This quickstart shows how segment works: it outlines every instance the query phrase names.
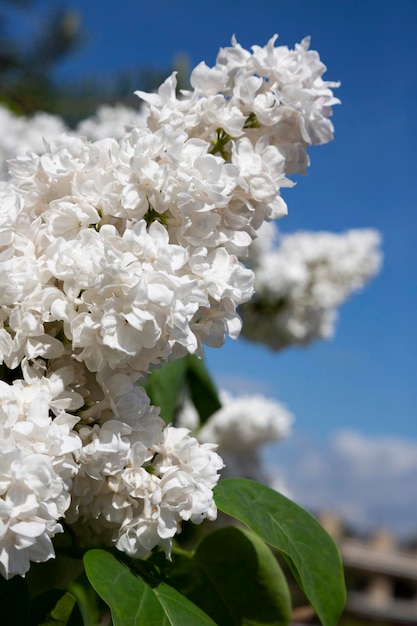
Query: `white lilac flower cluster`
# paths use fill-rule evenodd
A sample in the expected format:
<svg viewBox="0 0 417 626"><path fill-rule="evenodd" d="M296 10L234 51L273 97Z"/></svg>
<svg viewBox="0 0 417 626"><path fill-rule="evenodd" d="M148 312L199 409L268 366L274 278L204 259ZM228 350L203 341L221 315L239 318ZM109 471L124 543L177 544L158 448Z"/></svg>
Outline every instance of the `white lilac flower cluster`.
<svg viewBox="0 0 417 626"><path fill-rule="evenodd" d="M81 449L80 438L73 429L79 418L66 412L64 408L69 402L61 395L65 388L58 372L49 379L34 380L30 386L17 379L12 386L0 380L0 573L7 578L24 573L29 569L30 561L43 561L55 555L51 539L57 533L63 530L59 519L63 517L70 504L71 479L77 474L78 466L75 460ZM49 416L52 407L55 413L54 420Z"/></svg>
<svg viewBox="0 0 417 626"><path fill-rule="evenodd" d="M158 131L162 126L210 142L212 153L219 155L235 166L236 183L227 213L224 218L226 228L252 233L264 220L281 217L288 212L285 203L279 194L280 188L293 185L286 176L296 173L305 173L309 160L306 149L310 146L326 143L333 138L333 126L330 120L331 107L339 102L331 90L340 84L323 80L322 76L326 69L316 52L309 50L310 38L306 38L292 50L285 46L275 47L276 35L264 47L252 46L252 53L241 47L233 37L232 46L220 50L214 67L209 68L203 61L192 71L190 81L194 91L182 91L180 100L176 94L176 78L174 74L164 82L156 94L146 94L140 91L136 92L149 106L148 127Z"/></svg>
<svg viewBox="0 0 417 626"><path fill-rule="evenodd" d="M49 372L49 377L37 378L25 370L26 380L16 380L10 385L0 381L0 573L6 578L27 573L31 562L42 562L54 556L52 538L63 531L61 520L70 525L78 547L91 547L97 545L112 545L134 557L141 557L157 545L162 545L169 557L174 535L181 531L181 522L189 520L197 524L206 519L214 520L217 513L212 491L218 480L223 463L213 444L202 444L192 437L188 429L166 426L159 416L159 409L151 406L143 388L136 386L123 374L113 374L105 380L94 381L88 371L74 370L66 359L60 359L56 370ZM75 415L75 409L81 405L82 409Z"/></svg>
<svg viewBox="0 0 417 626"><path fill-rule="evenodd" d="M258 394L233 395L223 389L220 393L221 408L210 416L208 420L200 427L198 414L191 402L186 400L177 417L178 424L184 426L197 433L198 439L203 442L211 442L218 445L218 451L226 465L222 473L223 477L244 477L266 483L268 479L262 465L261 451L262 447L273 442L277 442L289 436L294 417L283 404L271 398Z"/></svg>
<svg viewBox="0 0 417 626"><path fill-rule="evenodd" d="M116 102L115 106L105 105L100 106L94 115L81 121L75 129L77 134L83 136L93 141L110 137L120 140L129 128L136 127L141 127L145 125L146 119L146 113L145 109L135 109Z"/></svg>
<svg viewBox="0 0 417 626"><path fill-rule="evenodd" d="M8 167L8 160L23 155L30 151L39 155L48 150L48 143L55 141L64 133L82 136L93 141L100 139L111 138L120 139L129 128L144 126L146 115L144 109L136 109L119 104L101 106L94 115L83 120L71 131L60 117L40 111L32 116L18 116L4 106L0 104L0 180L7 180L9 176Z"/></svg>
<svg viewBox="0 0 417 626"><path fill-rule="evenodd" d="M7 161L30 150L36 153L41 153L45 151L45 141L55 140L59 135L67 130L65 123L59 117L43 112L39 112L30 117L18 116L11 112L4 106L0 104L0 180L4 180L8 178L8 168Z"/></svg>
<svg viewBox="0 0 417 626"><path fill-rule="evenodd" d="M259 231L259 237L251 247L250 260L255 273L255 297L239 309L243 320L243 336L252 341L263 343L273 350L280 350L293 345L307 345L318 339L332 338L337 318L337 309L351 294L360 289L379 272L382 262L382 254L380 250L381 237L379 232L373 229L353 229L341 234L322 232L301 232L279 236L279 247L274 247L277 234L274 225L265 223Z"/></svg>
<svg viewBox="0 0 417 626"><path fill-rule="evenodd" d="M169 556L174 535L180 531L182 521L189 520L197 524L206 519L216 519L216 511L212 491L218 480L218 472L224 465L213 444L200 444L186 428L165 427L156 407L151 407L145 392L141 387L135 386L123 375L117 374L109 380L108 393L116 413L103 406L102 420L90 424L86 423L86 414L81 412L82 424L77 432L83 445L77 457L79 469L73 481L71 492L71 505L66 514L66 521L71 524L80 546L112 545L134 557L141 557L157 545L162 545Z"/></svg>
<svg viewBox="0 0 417 626"><path fill-rule="evenodd" d="M44 149L22 154L10 163L8 179L0 184L0 362L7 380L2 416L4 447L16 449L10 473L0 482L2 575L25 574L31 561L43 561L54 555L50 539L62 529L61 519L72 527L79 544L107 543L138 557L160 543L169 555L173 537L185 519L197 522L217 516L212 491L223 463L211 444L198 442L185 428L165 427L143 390L136 386L152 368L190 353L202 355L204 344L221 347L227 334L237 337L242 325L236 308L252 297L254 273L241 262L263 221L286 214L279 188L291 185L286 175L305 170L307 146L332 139L331 105L337 102L322 75L325 68L305 40L293 50L274 46L275 37L263 48L254 46L251 54L236 43L220 52L215 68L199 65L192 75L193 90L177 98L173 74L155 94L140 94L145 102L145 121L122 132L92 141L76 133L47 138ZM47 489L36 483L29 494L27 469L39 458L39 472L49 476ZM44 442L57 431L55 447Z"/></svg>

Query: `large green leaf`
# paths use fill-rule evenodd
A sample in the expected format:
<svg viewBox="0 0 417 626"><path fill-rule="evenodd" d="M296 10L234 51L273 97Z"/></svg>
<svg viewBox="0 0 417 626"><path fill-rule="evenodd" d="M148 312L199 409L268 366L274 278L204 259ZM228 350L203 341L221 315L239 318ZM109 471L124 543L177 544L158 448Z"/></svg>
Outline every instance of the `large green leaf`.
<svg viewBox="0 0 417 626"><path fill-rule="evenodd" d="M159 565L170 583L211 616L218 626L287 626L290 620L291 610L291 600L286 580L278 563L268 546L255 534L248 530L235 527L228 527L214 531L198 544L194 553L174 552L173 562L167 562L163 554L159 561L155 554L152 558L154 563Z"/></svg>
<svg viewBox="0 0 417 626"><path fill-rule="evenodd" d="M342 562L337 548L333 541L316 519L303 509L272 489L250 480L237 478L220 481L215 489L215 501L220 510L244 523L264 540L283 554L286 558L296 578L324 626L335 626L345 604L345 589Z"/></svg>
<svg viewBox="0 0 417 626"><path fill-rule="evenodd" d="M87 552L84 557L84 561L87 576L95 590L108 605L111 610L114 626L215 626L214 622L194 604L168 584L161 582L154 586L149 585L140 577L132 573L127 566L120 562L107 551L94 549Z"/></svg>
<svg viewBox="0 0 417 626"><path fill-rule="evenodd" d="M259 626L257 625L281 626L289 624L291 613L291 601L286 579L276 559L266 544L255 534L241 528L228 527L209 534L197 547L193 557L216 589L219 603L223 604L232 618L231 621L225 612L225 619L218 623L227 626L232 624ZM204 589L200 589L205 599ZM203 609L203 605L198 603Z"/></svg>

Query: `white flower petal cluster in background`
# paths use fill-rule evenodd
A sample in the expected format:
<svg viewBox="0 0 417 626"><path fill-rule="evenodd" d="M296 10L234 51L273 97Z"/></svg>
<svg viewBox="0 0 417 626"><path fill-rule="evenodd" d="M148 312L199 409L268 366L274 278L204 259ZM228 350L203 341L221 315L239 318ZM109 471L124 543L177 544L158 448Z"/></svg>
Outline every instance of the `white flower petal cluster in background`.
<svg viewBox="0 0 417 626"><path fill-rule="evenodd" d="M8 168L7 161L19 155L26 154L27 151L32 151L38 154L42 153L46 150L45 141L53 141L61 134L67 130L66 125L62 119L54 115L43 112L39 112L30 117L18 116L11 112L4 106L0 104L0 180L5 180L8 176Z"/></svg>
<svg viewBox="0 0 417 626"><path fill-rule="evenodd" d="M30 561L43 561L53 556L52 537L62 529L60 518L72 524L79 542L112 544L132 556L140 556L160 543L169 555L173 536L180 531L183 519L197 522L217 516L212 493L223 463L214 449L216 441L201 444L184 428L165 427L143 390L135 386L154 368L190 353L202 356L204 345L220 347L228 336L237 337L242 327L237 308L252 297L254 274L242 261L263 222L287 213L279 190L293 185L287 175L306 170L308 146L332 139L331 107L338 102L330 89L338 84L323 81L324 66L305 40L293 50L274 46L275 37L263 48L254 45L250 53L233 40L232 47L221 50L214 69L200 64L191 75L192 90L177 97L175 74L167 79L156 94L139 94L145 102L141 114L124 109L102 110L71 133L55 118L18 119L1 110L12 146L0 139L0 158L17 157L9 163L9 177L0 184L0 363L8 380L14 380L2 399L4 459L11 453L11 465L4 462L0 506L1 543L0 563L4 577L26 573ZM257 462L249 447L283 431L264 406L265 422L238 434L254 467ZM49 476L44 488L33 477L43 473ZM235 413L225 420L238 432ZM42 125L45 141L39 142Z"/></svg>
<svg viewBox="0 0 417 626"><path fill-rule="evenodd" d="M140 127L145 125L146 113L144 110L137 110L121 104L115 104L114 106L108 105L100 106L95 115L81 121L76 128L76 133L89 139L94 141L111 137L119 140L125 133L127 129L134 127Z"/></svg>
<svg viewBox="0 0 417 626"><path fill-rule="evenodd" d="M225 477L244 477L266 483L269 479L263 469L260 453L262 447L273 442L279 441L289 436L293 420L293 416L286 407L277 401L259 394L235 396L225 391L221 391L220 396L222 408L212 414L198 431L199 421L198 415L192 404L187 400L178 416L178 423L196 432L199 440L203 442L212 442L218 444L218 451L225 463L225 468L221 474Z"/></svg>
<svg viewBox="0 0 417 626"><path fill-rule="evenodd" d="M273 245L278 236L273 224L264 224L258 233L259 237L251 248L250 261L255 273L255 295L251 302L245 304L239 309L244 322L242 335L250 340L263 343L273 350L280 350L292 345L307 345L318 339L326 339L333 336L337 315L337 309L351 294L360 289L379 272L382 262L382 254L380 249L381 237L378 231L371 229L354 229L341 234L325 232L301 232L279 236L279 247Z"/></svg>
<svg viewBox="0 0 417 626"><path fill-rule="evenodd" d="M107 105L101 106L94 115L81 121L72 132L62 119L58 116L43 112L39 112L31 116L18 116L4 106L0 104L0 180L8 180L8 161L12 159L30 152L40 155L48 150L48 144L56 140L64 133L85 137L92 141L108 138L120 139L129 128L145 126L146 114L144 109L136 109L119 104L113 106Z"/></svg>

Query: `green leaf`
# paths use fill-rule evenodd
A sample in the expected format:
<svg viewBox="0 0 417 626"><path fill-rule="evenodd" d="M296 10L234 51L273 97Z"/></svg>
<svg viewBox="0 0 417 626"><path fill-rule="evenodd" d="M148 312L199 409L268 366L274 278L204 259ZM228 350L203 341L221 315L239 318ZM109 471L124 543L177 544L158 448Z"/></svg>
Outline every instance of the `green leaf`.
<svg viewBox="0 0 417 626"><path fill-rule="evenodd" d="M194 558L216 589L218 602L227 608L227 613L219 624L230 625L228 624L283 626L289 624L291 613L291 601L286 579L276 559L271 551L259 537L253 533L237 527L228 527L212 533L199 543L196 549Z"/></svg>
<svg viewBox="0 0 417 626"><path fill-rule="evenodd" d="M51 612L48 619L43 622L41 626L66 626L73 610L75 605L75 599L72 594L67 592L60 598Z"/></svg>
<svg viewBox="0 0 417 626"><path fill-rule="evenodd" d="M86 576L84 570L77 578L68 585L68 591L73 594L77 602L77 606L82 617L81 623L85 626L95 626L99 622L100 614L98 605L99 601L98 596L90 584Z"/></svg>
<svg viewBox="0 0 417 626"><path fill-rule="evenodd" d="M196 606L172 587L161 581L152 587L141 578L130 571L127 566L120 562L107 551L94 549L87 552L84 557L84 562L88 578L96 591L108 605L111 610L114 626L215 626L214 622Z"/></svg>
<svg viewBox="0 0 417 626"><path fill-rule="evenodd" d="M173 422L179 405L179 401L185 385L185 380L187 364L185 359L179 359L174 362L165 364L161 368L151 372L143 385L153 405L161 407L160 414L162 418L167 423Z"/></svg>
<svg viewBox="0 0 417 626"><path fill-rule="evenodd" d="M1 624L27 624L29 613L30 600L27 582L24 578L17 576L9 580L5 580L0 573L0 593L1 615Z"/></svg>
<svg viewBox="0 0 417 626"><path fill-rule="evenodd" d="M288 626L291 614L291 600L285 577L276 559L269 548L257 535L245 529L234 527L227 527L213 532L199 543L193 555L182 552L178 554L174 552L173 561L164 567L164 562L160 562L169 582L207 613L220 626Z"/></svg>
<svg viewBox="0 0 417 626"><path fill-rule="evenodd" d="M317 520L306 511L277 492L261 484L245 479L228 479L219 482L214 491L216 504L220 510L244 523L264 540L283 554L286 558L296 578L324 626L335 626L345 604L345 589L342 562L336 545Z"/></svg>
<svg viewBox="0 0 417 626"><path fill-rule="evenodd" d="M161 408L160 414L166 423L175 422L175 414L180 407L184 392L187 388L190 397L199 415L201 425L214 413L222 407L217 392L216 387L208 372L203 360L194 355L189 355L185 357L164 365L150 373L143 385L153 404Z"/></svg>
<svg viewBox="0 0 417 626"><path fill-rule="evenodd" d="M66 592L62 589L51 589L36 596L33 600L30 609L30 613L29 626L68 626L72 625L81 626L85 626L77 605L75 597L70 592ZM12 622L17 624L18 622Z"/></svg>
<svg viewBox="0 0 417 626"><path fill-rule="evenodd" d="M188 387L189 394L199 415L201 425L205 423L212 414L221 408L221 404L216 387L207 369L203 360L194 355L188 355L185 359L187 364L186 375L186 380Z"/></svg>

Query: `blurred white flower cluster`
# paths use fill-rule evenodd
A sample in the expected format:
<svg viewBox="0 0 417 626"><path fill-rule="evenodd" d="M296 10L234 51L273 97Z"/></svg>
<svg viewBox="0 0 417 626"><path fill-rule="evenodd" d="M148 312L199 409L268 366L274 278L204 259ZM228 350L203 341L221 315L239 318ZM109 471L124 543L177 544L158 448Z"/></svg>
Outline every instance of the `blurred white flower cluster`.
<svg viewBox="0 0 417 626"><path fill-rule="evenodd" d="M240 311L243 321L243 336L250 340L263 343L275 351L294 345L307 345L318 339L325 339L332 336L337 318L337 309L351 294L360 289L379 272L382 262L382 254L380 249L381 237L378 231L371 229L353 229L341 234L325 232L298 232L294 234L279 236L272 223L265 223L258 232L259 238L251 245L250 262L255 274L255 296L251 301L242 305ZM278 238L279 246L274 245Z"/></svg>
<svg viewBox="0 0 417 626"><path fill-rule="evenodd" d="M120 104L113 106L101 106L93 116L81 121L72 132L60 117L44 112L40 112L28 117L16 115L4 106L0 104L0 161L0 180L6 180L8 176L8 160L31 151L39 155L48 150L47 144L54 141L63 133L68 133L85 137L90 140L96 140L111 137L119 139L123 136L128 128L145 125L146 115L144 109L137 110Z"/></svg>
<svg viewBox="0 0 417 626"><path fill-rule="evenodd" d="M55 140L59 135L67 130L66 124L59 117L43 112L39 112L30 117L18 116L11 112L4 106L0 104L0 180L4 180L8 178L8 160L22 154L24 154L28 151L32 151L38 154L45 151L45 141Z"/></svg>
<svg viewBox="0 0 417 626"><path fill-rule="evenodd" d="M53 121L43 149L18 142L7 179L0 186L0 360L7 383L3 383L1 444L11 464L3 467L0 498L0 565L5 578L28 571L30 561L41 562L53 556L52 537L62 530L60 519L71 525L79 544L112 544L133 556L140 556L160 543L169 555L173 536L180 531L183 519L197 523L217 515L212 493L223 464L211 443L199 443L185 428L166 427L143 390L135 385L153 368L191 353L202 356L204 344L221 347L227 334L237 338L242 324L236 308L252 297L254 273L241 262L262 223L287 213L279 189L292 184L286 177L293 172L303 172L308 162L306 147L332 139L331 106L337 102L330 88L338 85L321 80L325 67L305 40L293 50L274 46L275 37L263 48L255 46L250 53L233 41L232 47L221 50L214 68L199 64L190 77L194 90L177 97L175 75L167 79L156 94L139 93L146 104L139 119L122 110L113 117L106 112L79 126L92 140L79 133L56 135ZM275 433L266 412L262 433Z"/></svg>
<svg viewBox="0 0 417 626"><path fill-rule="evenodd" d="M179 425L184 426L197 433L198 439L203 442L210 442L218 445L218 451L225 463L225 467L222 473L223 477L243 477L267 483L268 478L263 469L261 454L262 447L268 444L279 441L289 436L293 420L293 416L284 405L275 400L259 394L253 395L233 395L224 390L220 392L221 408L210 416L199 430L200 421L197 413L191 402L187 400L178 415L177 420Z"/></svg>
<svg viewBox="0 0 417 626"><path fill-rule="evenodd" d="M136 127L140 127L145 125L146 115L145 109L135 109L121 104L117 104L113 106L107 105L102 105L93 116L81 121L75 129L76 133L91 140L97 140L112 137L119 140L129 128Z"/></svg>

